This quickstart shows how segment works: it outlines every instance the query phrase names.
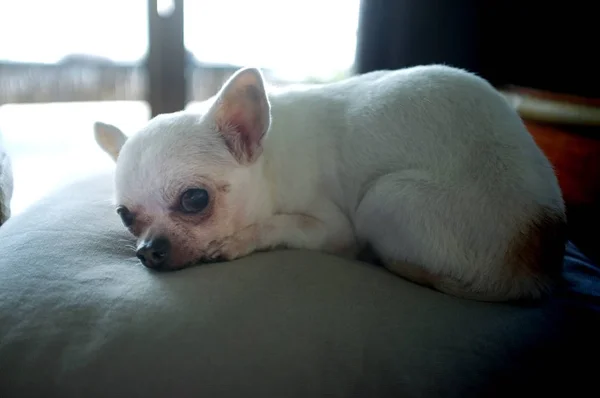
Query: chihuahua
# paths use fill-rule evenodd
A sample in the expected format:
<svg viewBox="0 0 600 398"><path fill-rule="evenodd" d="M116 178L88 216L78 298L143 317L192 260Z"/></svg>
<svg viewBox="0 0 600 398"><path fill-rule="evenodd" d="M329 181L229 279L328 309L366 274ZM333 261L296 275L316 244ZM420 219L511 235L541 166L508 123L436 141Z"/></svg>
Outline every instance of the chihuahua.
<svg viewBox="0 0 600 398"><path fill-rule="evenodd" d="M557 280L565 247L566 214L561 190L552 166L506 99L487 81L471 72L444 65L425 65L396 70L375 71L327 84L267 89L261 70L247 66L233 73L217 94L203 103L200 111L182 111L157 116L136 134L127 136L115 126L98 122L94 126L96 143L115 160L115 207L124 224L138 240L137 256L147 268L173 270L204 261L231 260L256 252L282 248L313 250L354 259L367 249L390 271L413 282L459 297L487 301L537 299L549 292Z"/></svg>
<svg viewBox="0 0 600 398"><path fill-rule="evenodd" d="M10 218L11 214L11 203L13 192L13 182L12 165L11 160L7 152L5 151L3 143L2 137L0 134L0 226Z"/></svg>

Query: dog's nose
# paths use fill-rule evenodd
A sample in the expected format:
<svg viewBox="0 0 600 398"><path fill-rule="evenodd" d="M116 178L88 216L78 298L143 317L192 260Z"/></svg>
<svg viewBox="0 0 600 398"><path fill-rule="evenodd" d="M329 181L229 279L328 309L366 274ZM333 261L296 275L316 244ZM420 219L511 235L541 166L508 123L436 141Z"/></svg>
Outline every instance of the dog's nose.
<svg viewBox="0 0 600 398"><path fill-rule="evenodd" d="M149 268L156 269L164 268L168 262L170 253L170 243L168 239L164 237L157 237L142 242L137 248L136 255L143 265Z"/></svg>

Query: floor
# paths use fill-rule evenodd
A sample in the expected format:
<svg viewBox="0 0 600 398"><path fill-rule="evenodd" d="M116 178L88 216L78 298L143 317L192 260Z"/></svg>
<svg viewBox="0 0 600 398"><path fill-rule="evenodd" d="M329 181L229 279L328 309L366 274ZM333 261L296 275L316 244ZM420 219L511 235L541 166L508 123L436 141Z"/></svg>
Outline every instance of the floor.
<svg viewBox="0 0 600 398"><path fill-rule="evenodd" d="M112 161L97 145L93 136L93 122L98 121L115 124L127 134L141 127L149 118L151 112L145 102L89 102L87 103L14 104L0 106L0 132L13 164L14 192L11 208L13 215L19 214L41 198L64 185L93 173L111 170L114 165Z"/></svg>

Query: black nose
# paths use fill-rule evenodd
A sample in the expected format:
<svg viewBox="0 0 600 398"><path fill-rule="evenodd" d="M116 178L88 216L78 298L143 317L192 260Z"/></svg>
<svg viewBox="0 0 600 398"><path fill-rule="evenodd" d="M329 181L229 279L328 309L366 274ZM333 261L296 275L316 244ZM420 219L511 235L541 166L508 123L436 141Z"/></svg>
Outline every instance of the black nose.
<svg viewBox="0 0 600 398"><path fill-rule="evenodd" d="M156 269L164 268L168 263L170 252L170 241L164 237L158 237L157 238L153 238L144 241L137 247L136 255L143 265L149 268Z"/></svg>

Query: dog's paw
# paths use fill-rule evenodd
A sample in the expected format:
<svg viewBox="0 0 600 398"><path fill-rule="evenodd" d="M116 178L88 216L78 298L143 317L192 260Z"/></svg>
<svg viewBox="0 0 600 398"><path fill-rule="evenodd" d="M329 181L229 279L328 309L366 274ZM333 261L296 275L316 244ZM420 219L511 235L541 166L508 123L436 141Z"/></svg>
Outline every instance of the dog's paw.
<svg viewBox="0 0 600 398"><path fill-rule="evenodd" d="M207 260L212 261L219 259L226 260L233 260L247 255L253 252L256 248L254 240L254 232L251 226L233 235L218 241L217 240L210 242L205 251L205 256Z"/></svg>
<svg viewBox="0 0 600 398"><path fill-rule="evenodd" d="M213 240L208 245L204 251L204 260L209 261L214 261L219 259L221 255L221 254L220 250L223 245L223 241Z"/></svg>

